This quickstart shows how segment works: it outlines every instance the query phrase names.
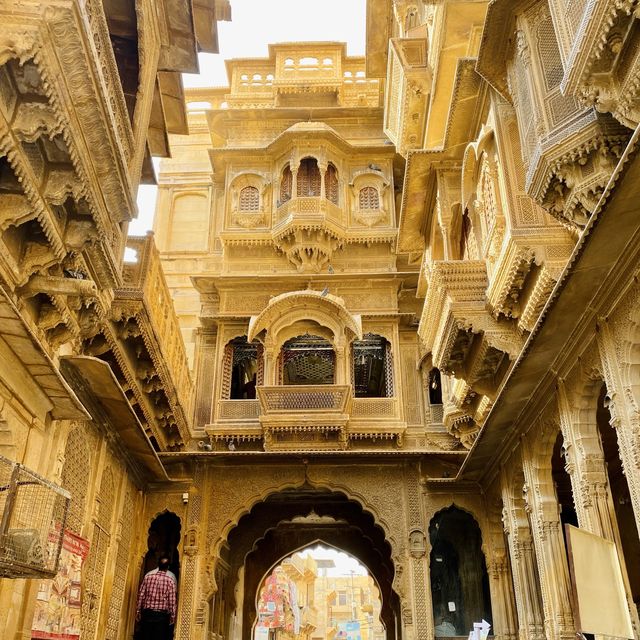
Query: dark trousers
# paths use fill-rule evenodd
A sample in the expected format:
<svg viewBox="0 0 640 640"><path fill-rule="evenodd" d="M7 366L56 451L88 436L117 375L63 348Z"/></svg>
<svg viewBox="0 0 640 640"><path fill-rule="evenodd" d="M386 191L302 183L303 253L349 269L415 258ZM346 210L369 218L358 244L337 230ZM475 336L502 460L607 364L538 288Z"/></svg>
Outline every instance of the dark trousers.
<svg viewBox="0 0 640 640"><path fill-rule="evenodd" d="M148 609L142 609L141 616L139 640L171 640L170 616L168 611L159 611Z"/></svg>

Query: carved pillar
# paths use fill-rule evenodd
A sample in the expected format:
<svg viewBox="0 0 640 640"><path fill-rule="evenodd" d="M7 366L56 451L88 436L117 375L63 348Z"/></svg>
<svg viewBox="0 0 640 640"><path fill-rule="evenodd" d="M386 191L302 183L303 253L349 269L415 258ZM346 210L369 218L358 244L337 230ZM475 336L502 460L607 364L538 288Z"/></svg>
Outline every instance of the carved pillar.
<svg viewBox="0 0 640 640"><path fill-rule="evenodd" d="M529 640L544 640L544 622L542 601L533 540L530 530L516 535L510 545L514 566L514 583L518 580L522 602L522 607L520 635Z"/></svg>
<svg viewBox="0 0 640 640"><path fill-rule="evenodd" d="M298 194L297 193L297 179L299 164L291 167L292 179L291 198L296 198Z"/></svg>
<svg viewBox="0 0 640 640"><path fill-rule="evenodd" d="M490 588L493 619L493 628L495 640L515 640L517 636L517 617L514 610L514 596L507 553L504 547L494 548L492 553L485 553L490 583Z"/></svg>
<svg viewBox="0 0 640 640"><path fill-rule="evenodd" d="M349 376L346 368L347 356L346 358L347 345L344 339L335 342L335 384L347 384L349 381Z"/></svg>
<svg viewBox="0 0 640 640"><path fill-rule="evenodd" d="M194 483L189 492L189 503L186 521L187 526L183 536L182 565L181 570L178 617L176 623L175 634L176 640L189 640L205 637L204 626L204 613L205 603L196 603L198 591L196 583L199 574L202 549L199 527L202 509L202 497L204 478L203 468L199 465L195 471Z"/></svg>
<svg viewBox="0 0 640 640"><path fill-rule="evenodd" d="M516 473L516 479L508 479L506 471L503 467L501 480L503 503L503 521L508 543L512 570L514 592L518 617L519 636L521 640L545 640L542 600L532 537L522 497L523 478L519 469Z"/></svg>
<svg viewBox="0 0 640 640"><path fill-rule="evenodd" d="M599 327L597 338L604 371L604 375L609 397L609 408L611 415L611 425L616 431L619 453L629 490L634 511L636 525L640 536L640 415L637 409L640 399L635 397L632 389L624 385L620 362L617 352L618 342L614 329L609 322L603 321Z"/></svg>
<svg viewBox="0 0 640 640"><path fill-rule="evenodd" d="M267 338L264 345L263 357L264 359L264 384L268 386L277 384L277 373L276 369L278 362L278 354L272 341Z"/></svg>
<svg viewBox="0 0 640 640"><path fill-rule="evenodd" d="M575 638L575 628L571 606L568 565L559 516L559 509L551 476L550 459L546 468L535 468L535 461L525 459L525 501L530 514L535 548L541 585L546 634L547 638L555 640Z"/></svg>
<svg viewBox="0 0 640 640"><path fill-rule="evenodd" d="M328 169L328 163L318 163L318 167L320 172L321 181L320 190L320 197L322 200L326 199L326 173Z"/></svg>

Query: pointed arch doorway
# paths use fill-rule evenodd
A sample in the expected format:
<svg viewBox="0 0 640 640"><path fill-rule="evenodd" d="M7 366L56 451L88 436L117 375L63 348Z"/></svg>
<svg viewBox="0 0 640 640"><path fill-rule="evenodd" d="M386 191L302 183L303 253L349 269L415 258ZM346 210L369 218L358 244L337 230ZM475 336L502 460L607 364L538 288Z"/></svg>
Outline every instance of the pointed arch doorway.
<svg viewBox="0 0 640 640"><path fill-rule="evenodd" d="M318 543L341 550L357 559L369 572L377 587L381 603L380 619L384 629L385 640L397 640L401 638L400 601L393 589L394 569L390 548L383 530L360 504L339 492L308 487L278 491L255 505L229 533L222 557L215 568L218 590L209 602L209 629L212 634L232 640L253 640L254 627L258 616L257 607L260 589L266 576L284 559L298 551Z"/></svg>

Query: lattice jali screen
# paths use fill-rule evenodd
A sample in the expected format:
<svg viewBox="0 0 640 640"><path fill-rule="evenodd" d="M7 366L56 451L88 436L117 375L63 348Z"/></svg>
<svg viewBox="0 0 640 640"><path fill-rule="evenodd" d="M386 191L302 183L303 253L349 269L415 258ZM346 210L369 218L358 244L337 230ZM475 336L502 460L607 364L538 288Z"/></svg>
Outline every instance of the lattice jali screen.
<svg viewBox="0 0 640 640"><path fill-rule="evenodd" d="M572 35L574 37L580 26L585 9L587 4L586 0L565 0L565 10L566 22Z"/></svg>
<svg viewBox="0 0 640 640"><path fill-rule="evenodd" d="M393 418L396 414L396 403L394 398L354 398L353 401L351 413L352 418Z"/></svg>
<svg viewBox="0 0 640 640"><path fill-rule="evenodd" d="M291 199L292 187L292 183L293 175L288 164L283 171L282 177L280 185L279 204L283 204Z"/></svg>
<svg viewBox="0 0 640 640"><path fill-rule="evenodd" d="M260 201L259 192L257 188L253 186L247 186L242 188L239 195L239 211L244 212L257 212L260 207Z"/></svg>
<svg viewBox="0 0 640 640"><path fill-rule="evenodd" d="M109 605L109 610L105 633L105 640L117 640L120 635L118 631L121 625L124 629L126 622L122 617L122 610L125 598L125 592L127 580L127 572L131 548L134 514L134 499L133 492L130 488L125 496L121 522L122 522L121 538L119 542L115 565L114 577Z"/></svg>
<svg viewBox="0 0 640 640"><path fill-rule="evenodd" d="M269 410L282 410L301 411L305 409L338 409L343 405L344 394L343 390L310 390L290 388L280 392L272 389L268 392L266 405Z"/></svg>
<svg viewBox="0 0 640 640"><path fill-rule="evenodd" d="M329 164L327 170L325 177L325 191L327 199L337 205L339 197L339 185L337 171L333 164Z"/></svg>
<svg viewBox="0 0 640 640"><path fill-rule="evenodd" d="M368 186L360 189L359 194L359 210L379 210L379 197L378 190L374 187Z"/></svg>
<svg viewBox="0 0 640 640"><path fill-rule="evenodd" d="M81 535L85 515L86 497L90 472L90 454L88 440L82 427L78 426L70 432L65 449L65 461L62 472L62 485L71 495L71 500L68 511L66 528L79 535Z"/></svg>
<svg viewBox="0 0 640 640"><path fill-rule="evenodd" d="M97 624L97 618L100 608L100 601L108 551L111 537L110 525L113 511L114 497L114 481L111 469L106 469L103 476L98 497L98 512L92 538L85 576L81 615L81 637L85 640L91 640L95 636Z"/></svg>
<svg viewBox="0 0 640 640"><path fill-rule="evenodd" d="M321 177L317 162L314 158L304 158L300 164L297 175L297 197L320 197Z"/></svg>
<svg viewBox="0 0 640 640"><path fill-rule="evenodd" d="M444 411L443 405L431 405L430 410L431 424L439 424L443 423Z"/></svg>
<svg viewBox="0 0 640 640"><path fill-rule="evenodd" d="M0 455L0 578L53 578L57 571L69 500L68 492L15 462Z"/></svg>
<svg viewBox="0 0 640 640"><path fill-rule="evenodd" d="M255 420L259 417L260 407L258 400L222 400L219 404L219 418L229 420Z"/></svg>

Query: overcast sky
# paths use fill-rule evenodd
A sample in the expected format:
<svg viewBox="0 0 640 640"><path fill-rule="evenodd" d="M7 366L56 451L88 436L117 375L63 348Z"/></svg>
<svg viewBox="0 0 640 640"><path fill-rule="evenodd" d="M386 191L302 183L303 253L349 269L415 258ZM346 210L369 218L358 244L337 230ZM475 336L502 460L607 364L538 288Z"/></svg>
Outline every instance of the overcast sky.
<svg viewBox="0 0 640 640"><path fill-rule="evenodd" d="M300 41L345 41L349 55L365 55L365 28L366 0L324 0L320 3L303 0L231 0L232 22L218 22L219 40L221 55L199 54L200 74L183 74L184 87L211 86L224 86L228 85L224 63L226 58L267 57L269 43ZM130 234L143 234L151 228L155 206L156 186L141 186L138 193L139 217L130 224Z"/></svg>

